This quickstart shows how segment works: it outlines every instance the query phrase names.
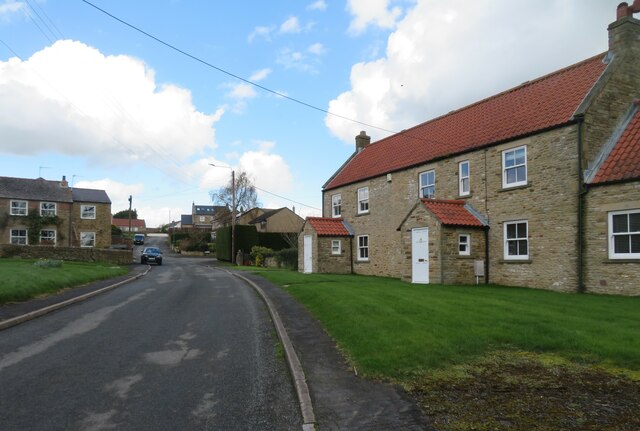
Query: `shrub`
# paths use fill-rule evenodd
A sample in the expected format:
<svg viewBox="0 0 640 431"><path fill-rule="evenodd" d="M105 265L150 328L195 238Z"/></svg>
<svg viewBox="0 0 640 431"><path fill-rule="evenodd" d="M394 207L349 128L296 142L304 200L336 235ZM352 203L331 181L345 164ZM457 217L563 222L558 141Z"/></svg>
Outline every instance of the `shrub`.
<svg viewBox="0 0 640 431"><path fill-rule="evenodd" d="M274 251L269 248L261 246L252 246L250 256L254 261L256 266L263 266L265 259L274 255Z"/></svg>
<svg viewBox="0 0 640 431"><path fill-rule="evenodd" d="M39 268L57 268L62 267L63 263L63 261L61 260L45 259L40 259L34 263L34 267L35 266Z"/></svg>
<svg viewBox="0 0 640 431"><path fill-rule="evenodd" d="M275 257L279 267L284 267L290 269L298 269L298 248L286 248L288 249L283 249L276 253Z"/></svg>

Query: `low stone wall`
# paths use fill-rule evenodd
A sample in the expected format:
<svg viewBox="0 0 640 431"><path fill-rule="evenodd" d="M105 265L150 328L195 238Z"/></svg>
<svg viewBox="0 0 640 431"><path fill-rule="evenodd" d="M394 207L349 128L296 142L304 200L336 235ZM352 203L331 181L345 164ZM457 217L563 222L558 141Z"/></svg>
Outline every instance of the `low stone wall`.
<svg viewBox="0 0 640 431"><path fill-rule="evenodd" d="M133 255L132 250L123 250L69 247L34 246L14 245L0 245L0 258L10 258L15 257L29 259L53 259L69 261L98 262L102 262L120 265L128 265L132 263L133 259Z"/></svg>

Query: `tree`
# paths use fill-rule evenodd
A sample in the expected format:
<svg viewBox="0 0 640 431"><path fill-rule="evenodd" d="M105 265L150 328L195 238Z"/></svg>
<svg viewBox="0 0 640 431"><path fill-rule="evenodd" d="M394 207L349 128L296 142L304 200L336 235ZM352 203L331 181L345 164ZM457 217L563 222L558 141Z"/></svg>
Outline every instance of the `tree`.
<svg viewBox="0 0 640 431"><path fill-rule="evenodd" d="M235 183L235 201L236 215L238 215L238 208L242 207L250 209L259 206L256 189L252 181L246 173L241 171L236 176ZM214 205L225 206L231 210L220 215L226 218L225 222L230 221L231 214L233 211L232 205L233 197L233 189L231 179L227 185L215 191L210 191L210 196Z"/></svg>
<svg viewBox="0 0 640 431"><path fill-rule="evenodd" d="M112 218L121 219L128 219L129 217L129 211L128 209L126 210L120 211L114 214ZM137 211L138 210L135 209L131 210L131 217L132 219L136 219L138 218Z"/></svg>

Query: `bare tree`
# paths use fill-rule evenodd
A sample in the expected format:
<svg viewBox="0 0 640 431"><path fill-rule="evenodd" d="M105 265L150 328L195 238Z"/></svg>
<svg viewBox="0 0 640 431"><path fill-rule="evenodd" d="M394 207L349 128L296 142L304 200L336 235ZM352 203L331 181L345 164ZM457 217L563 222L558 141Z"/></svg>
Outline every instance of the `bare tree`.
<svg viewBox="0 0 640 431"><path fill-rule="evenodd" d="M236 216L238 213L238 208L243 208L250 209L260 205L257 196L256 188L246 172L241 171L236 177L235 192L236 196L235 200L236 210ZM230 212L225 212L222 216L226 218L225 222L230 221L233 211L232 206L233 188L231 179L228 184L218 190L210 191L210 196L214 205L226 206Z"/></svg>

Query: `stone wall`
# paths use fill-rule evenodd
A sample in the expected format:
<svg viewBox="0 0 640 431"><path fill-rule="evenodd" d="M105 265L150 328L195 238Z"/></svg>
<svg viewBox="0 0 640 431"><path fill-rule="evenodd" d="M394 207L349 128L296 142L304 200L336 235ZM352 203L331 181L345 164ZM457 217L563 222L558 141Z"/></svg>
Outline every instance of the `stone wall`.
<svg viewBox="0 0 640 431"><path fill-rule="evenodd" d="M80 236L81 232L95 232L95 248L109 248L111 245L111 204L80 202L74 202L72 213L73 226L72 230L73 232L72 246L80 246ZM96 219L81 219L81 205L95 205L96 209Z"/></svg>
<svg viewBox="0 0 640 431"><path fill-rule="evenodd" d="M485 261L485 231L481 228L459 227L444 226L442 230L441 246L442 272L441 278L443 284L476 284L474 264L475 260ZM461 255L459 251L459 234L465 234L469 235L470 241L470 255ZM485 283L485 277L480 277L478 281L482 284Z"/></svg>
<svg viewBox="0 0 640 431"><path fill-rule="evenodd" d="M351 256L353 256L352 243L352 239L348 237L317 237L317 252L318 272L323 273L333 273L346 274L351 273ZM341 244L341 253L338 255L332 255L332 240L339 240Z"/></svg>
<svg viewBox="0 0 640 431"><path fill-rule="evenodd" d="M611 294L640 295L640 259L628 260L609 259L608 249L609 245L608 213L614 211L640 209L640 181L607 185L590 188L585 199L586 212L585 219L585 284L587 292Z"/></svg>
<svg viewBox="0 0 640 431"><path fill-rule="evenodd" d="M433 169L436 173L435 194L436 199L463 199L489 220L490 282L508 285L525 286L566 291L577 290L577 200L578 190L577 157L577 125L571 125L511 142L475 151L392 173L390 178L385 175L324 192L323 199L324 215L331 215L331 196L340 192L342 200L342 215L354 228L356 235L369 235L370 261L366 263L354 262L354 272L367 275L381 275L407 279L410 275L410 256L405 249L407 231L400 233L397 229L412 209L419 196L419 173ZM529 227L529 259L525 261L504 260L503 222L527 219ZM522 187L502 189L502 151L525 145L527 149L528 184ZM458 196L458 162L469 160L471 191L469 196ZM357 188L369 186L369 214L357 215ZM441 274L440 262L432 260L433 270ZM440 282L441 278L435 274L432 282Z"/></svg>
<svg viewBox="0 0 640 431"><path fill-rule="evenodd" d="M0 257L5 258L11 258L15 257L29 259L52 259L70 261L97 262L102 262L119 265L130 265L133 261L133 257L132 250L120 250L93 248L65 247L38 246L8 245L0 245Z"/></svg>

